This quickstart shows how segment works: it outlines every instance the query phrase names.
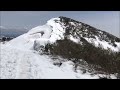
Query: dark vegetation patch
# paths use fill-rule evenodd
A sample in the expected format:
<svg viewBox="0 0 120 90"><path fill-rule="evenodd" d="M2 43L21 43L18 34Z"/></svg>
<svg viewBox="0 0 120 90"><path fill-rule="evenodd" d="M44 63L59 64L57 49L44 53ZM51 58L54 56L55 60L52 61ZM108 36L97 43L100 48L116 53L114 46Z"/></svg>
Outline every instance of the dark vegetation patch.
<svg viewBox="0 0 120 90"><path fill-rule="evenodd" d="M0 43L1 42L9 41L13 39L13 37L1 37L0 39Z"/></svg>
<svg viewBox="0 0 120 90"><path fill-rule="evenodd" d="M88 68L88 69L90 72L94 72L98 74L102 74L103 73L108 75L109 74L116 74L118 79L120 76L120 52L116 53L111 51L112 50L105 50L100 47L96 47L89 43L85 40L84 39L82 40L83 44L82 45L80 44L75 43L68 39L63 39L65 40L57 40L57 42L53 44L47 44L45 47L45 48L44 52L48 53L53 56L59 56L65 59L70 60L75 63L75 68L76 68L82 64L84 65L84 62L87 62ZM79 61L82 59L84 61Z"/></svg>

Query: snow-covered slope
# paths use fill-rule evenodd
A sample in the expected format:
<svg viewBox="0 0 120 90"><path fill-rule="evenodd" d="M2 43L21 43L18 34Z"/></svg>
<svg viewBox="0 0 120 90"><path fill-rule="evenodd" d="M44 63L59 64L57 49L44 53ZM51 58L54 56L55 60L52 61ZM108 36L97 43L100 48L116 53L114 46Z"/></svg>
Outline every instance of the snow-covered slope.
<svg viewBox="0 0 120 90"><path fill-rule="evenodd" d="M97 76L91 76L90 73L82 74L82 71L74 72L73 66L74 67L72 62L68 61L63 63L60 67L53 65L53 61L51 60L49 56L44 55L40 55L36 52L28 49L29 47L25 49L26 45L25 47L19 45L20 46L16 47L13 46L13 40L11 46L10 43L2 44L1 45L1 49L0 70L0 78L3 79L61 79L59 78L64 79L95 79L99 77ZM18 45L16 44L14 44L14 45ZM22 35L21 38L23 37ZM20 40L19 38L18 40ZM29 44L31 44L30 42Z"/></svg>
<svg viewBox="0 0 120 90"><path fill-rule="evenodd" d="M97 47L99 42L101 44L102 44L105 49L108 47L117 52L120 46L120 41L114 37L113 36L113 40L118 40L113 42L118 46L114 47L111 43L105 41L104 39L100 40L98 33L96 34L97 35L93 34L95 38L87 37L90 36L86 33L89 31L88 26L82 25L82 23L74 21L64 21L67 20L62 17L58 17L60 18L53 18L48 21L45 25L36 27L32 29L28 32L10 41L5 44L1 44L1 50L0 69L0 78L14 78L12 79L19 78L25 78L29 79L44 78L81 78L81 79L88 78L88 79L93 78L98 78L98 75L94 76L91 76L89 73L83 74L82 75L82 71L80 71L74 72L73 68L74 66L72 62L68 61L63 63L60 67L53 65L53 60L48 56L44 55L40 55L34 50L35 48L38 49L48 43L53 43L57 41L55 40L60 40L65 38L66 37L73 41L73 42L80 43L81 43L81 37L85 39L90 43L92 43L94 42ZM87 35L88 36L84 37L83 34ZM104 33L101 31L99 31L99 33ZM112 39L108 38L111 42ZM89 32L90 34L92 31ZM84 34L82 32L85 32ZM87 26L87 30L86 28Z"/></svg>
<svg viewBox="0 0 120 90"><path fill-rule="evenodd" d="M37 27L32 29L32 30L28 32L30 33L34 33L34 36L39 37L39 34L41 38L39 39L43 38L46 39L50 42L53 43L57 40L61 40L65 38L66 37L74 42L81 44L81 39L85 39L88 43L92 43L93 44L97 47L101 46L104 49L108 49L108 48L112 50L113 51L114 51L118 52L120 49L120 39L104 31L102 31L91 26L83 23L81 22L76 21L72 19L64 17L60 17L58 18L53 18L48 21L47 21L46 25L40 26ZM44 32L43 36L40 35L40 32ZM38 43L40 42L38 39ZM36 41L37 43L37 40Z"/></svg>
<svg viewBox="0 0 120 90"><path fill-rule="evenodd" d="M83 72L79 70L76 73L74 70L74 66L73 62L69 61L63 63L60 67L53 65L53 60L48 56L44 55L40 55L36 52L31 50L28 51L21 47L22 48L16 48L13 46L6 44L4 44L0 43L1 50L0 55L1 53L0 66L0 79L98 79L99 77L104 75L92 75L89 73L87 73L83 74ZM112 75L111 74L111 78L115 79L116 78Z"/></svg>

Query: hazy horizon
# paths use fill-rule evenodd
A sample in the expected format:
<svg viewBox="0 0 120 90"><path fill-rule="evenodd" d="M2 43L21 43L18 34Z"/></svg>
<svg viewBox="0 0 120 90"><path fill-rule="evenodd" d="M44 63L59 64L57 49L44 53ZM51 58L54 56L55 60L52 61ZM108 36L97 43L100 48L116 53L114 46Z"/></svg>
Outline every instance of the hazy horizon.
<svg viewBox="0 0 120 90"><path fill-rule="evenodd" d="M120 19L119 12L117 11L0 11L1 23L0 27L1 26L3 26L9 28L27 28L28 30L37 26L45 24L49 19L56 17L63 16L71 18L84 23L88 24L104 31L106 31L116 36L119 36L119 23L120 25L119 20Z"/></svg>

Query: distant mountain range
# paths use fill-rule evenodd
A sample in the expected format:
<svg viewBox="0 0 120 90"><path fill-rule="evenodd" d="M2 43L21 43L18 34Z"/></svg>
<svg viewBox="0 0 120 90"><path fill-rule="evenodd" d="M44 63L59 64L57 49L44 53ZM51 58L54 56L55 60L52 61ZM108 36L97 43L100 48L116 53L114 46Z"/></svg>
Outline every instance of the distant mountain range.
<svg viewBox="0 0 120 90"><path fill-rule="evenodd" d="M21 35L27 32L28 30L24 28L23 29L21 28L22 29L12 28L7 28L3 26L0 26L0 38L1 36L12 37L16 37Z"/></svg>

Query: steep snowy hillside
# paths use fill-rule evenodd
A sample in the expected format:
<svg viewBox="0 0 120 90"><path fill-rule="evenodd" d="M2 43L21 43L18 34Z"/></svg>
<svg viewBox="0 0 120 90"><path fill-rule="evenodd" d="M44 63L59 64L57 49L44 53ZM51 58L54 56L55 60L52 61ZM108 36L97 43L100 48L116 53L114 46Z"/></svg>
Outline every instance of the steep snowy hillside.
<svg viewBox="0 0 120 90"><path fill-rule="evenodd" d="M15 39L15 40L11 41L11 42L15 43L14 42L16 39L18 42L19 40L19 45L24 43L21 42L27 43L25 45L29 42L29 43L33 43L31 45L34 43L40 43L38 44L42 45L49 42L52 43L56 42L56 40L62 40L67 37L69 39L73 41L74 42L78 43L82 43L81 39L85 39L88 42L94 44L97 48L100 44L104 49L108 49L108 48L114 51L119 51L120 49L120 39L104 31L99 30L95 28L81 22L76 21L69 18L64 17L61 17L57 18L53 18L48 21L47 22L45 25L36 27L32 29L27 33L23 35L22 36ZM20 40L24 38L26 40ZM18 44L17 42L16 44ZM22 44L21 46L23 46ZM32 49L32 46L31 47Z"/></svg>
<svg viewBox="0 0 120 90"><path fill-rule="evenodd" d="M109 48L114 51L119 51L120 47L120 39L106 32L95 28L89 25L85 24L81 22L79 22L69 18L60 16L59 19L51 20L47 22L53 22L59 24L63 29L63 30L58 27L59 29L57 30L62 30L64 33L64 37L66 37L73 41L77 43L81 43L82 42L81 39L85 39L86 40L90 43L94 44L97 48L100 44L104 49L108 49ZM54 28L54 25L50 23L49 25L53 26Z"/></svg>
<svg viewBox="0 0 120 90"><path fill-rule="evenodd" d="M87 72L84 74L83 75L83 71L80 70L74 71L74 67L75 67L72 61L69 61L63 62L61 66L54 65L54 62L52 58L51 59L49 55L40 55L41 49L43 48L49 43L53 44L54 43L58 40L63 40L66 38L78 44L81 44L81 46L84 42L82 41L83 39L87 41L86 42L91 43L95 45L95 47L99 47L100 44L104 49L108 49L109 48L114 51L118 52L120 49L120 39L106 32L102 31L83 23L73 20L69 18L63 17L59 17L57 18L53 18L48 21L47 22L45 25L36 27L32 29L26 33L4 44L1 43L1 50L0 69L0 78L14 78L12 79L19 78L25 78L29 79L44 78L82 78L80 79L89 78L87 79L99 78L99 75L91 75L91 74ZM112 77L110 78L116 78L114 77L110 76Z"/></svg>
<svg viewBox="0 0 120 90"><path fill-rule="evenodd" d="M40 37L46 39L52 43L53 43L57 40L64 40L62 39L67 38L79 44L83 43L82 42L82 39L84 39L89 43L93 44L97 47L101 46L104 49L112 49L110 50L118 52L120 49L120 39L104 31L99 30L89 25L85 24L81 22L76 21L72 19L64 17L60 17L58 18L54 18L49 20L46 25L42 26L38 26L38 27L32 29L29 33L33 33L34 31L34 35L38 35L38 38L40 34ZM40 33L43 32L43 34ZM39 39L38 42L39 44ZM36 41L37 43L37 40Z"/></svg>

